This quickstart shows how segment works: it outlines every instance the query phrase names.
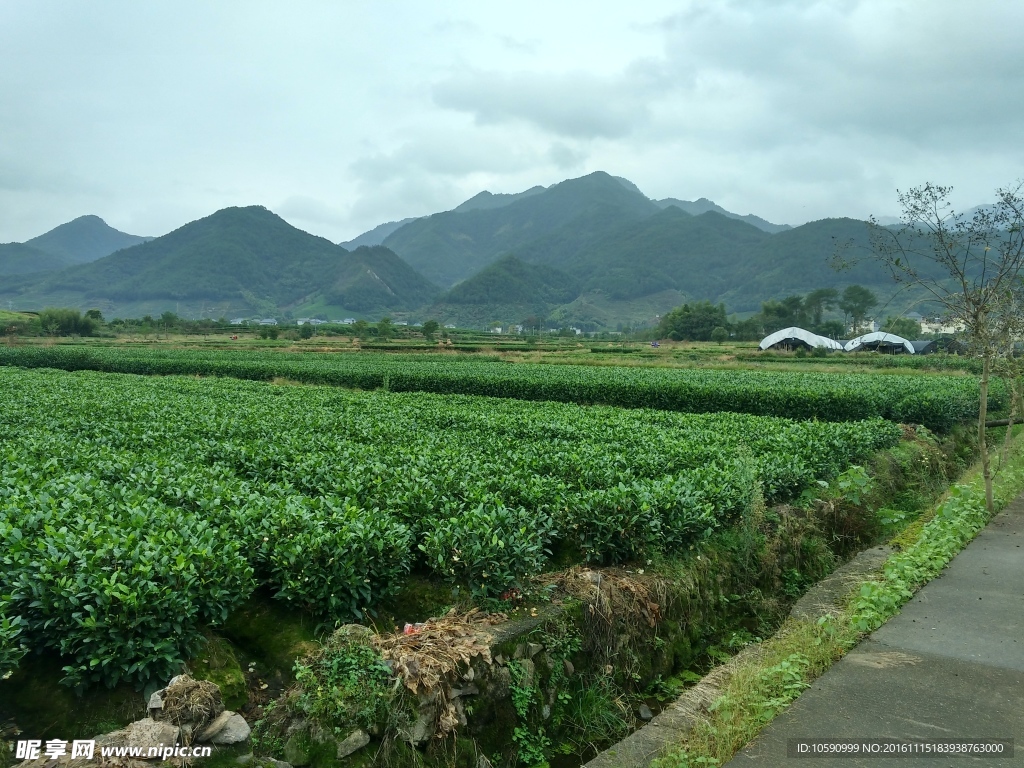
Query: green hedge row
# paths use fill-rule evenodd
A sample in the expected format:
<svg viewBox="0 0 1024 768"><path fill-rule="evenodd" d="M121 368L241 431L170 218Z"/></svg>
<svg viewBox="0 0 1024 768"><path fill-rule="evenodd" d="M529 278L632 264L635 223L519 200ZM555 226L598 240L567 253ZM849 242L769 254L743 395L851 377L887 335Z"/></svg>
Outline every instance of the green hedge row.
<svg viewBox="0 0 1024 768"><path fill-rule="evenodd" d="M0 365L96 370L147 375L208 375L263 381L281 377L308 383L396 391L415 391L660 409L694 413L727 411L801 419L848 421L877 417L920 424L941 432L978 414L978 385L975 379L963 376L848 374L517 364L461 358L452 355L395 357L382 354L332 354L95 348L53 347L0 347ZM1003 388L993 386L990 407L999 408L1004 400Z"/></svg>
<svg viewBox="0 0 1024 768"><path fill-rule="evenodd" d="M681 549L747 510L758 487L770 499L784 499L817 479L832 478L852 461L899 440L900 426L880 419L858 422L802 422L738 414L688 414L417 393L357 392L331 387L282 387L223 378L150 377L0 367L0 592L4 617L20 616L30 645L53 647L65 656L68 683L163 678L199 643L200 627L220 621L258 586L330 620L351 620L396 591L409 569L418 568L487 596L497 594L543 570L553 546L563 544L591 562L614 563ZM0 629L10 635L11 618Z"/></svg>

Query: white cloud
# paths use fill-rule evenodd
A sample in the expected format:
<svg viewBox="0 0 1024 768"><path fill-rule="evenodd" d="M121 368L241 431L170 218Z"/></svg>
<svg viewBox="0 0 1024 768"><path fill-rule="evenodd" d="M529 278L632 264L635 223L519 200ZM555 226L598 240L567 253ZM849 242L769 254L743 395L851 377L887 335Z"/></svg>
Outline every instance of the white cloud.
<svg viewBox="0 0 1024 768"><path fill-rule="evenodd" d="M334 4L297 0L286 8L266 0L198 6L126 0L70 5L54 0L0 2L0 241L23 240L83 213L95 213L130 231L158 235L226 205L265 204L314 232L341 241L384 221L450 208L481 190L512 192L600 169L629 178L650 196L709 197L728 208L791 224L828 215L886 214L895 206L895 191L927 180L954 185L966 207L991 197L992 189L1024 175L1020 132L1024 117L1024 49L1018 43L1024 5L985 0L742 0L652 0L631 4L525 1L507 6L456 0L439 7L402 0L386 4Z"/></svg>

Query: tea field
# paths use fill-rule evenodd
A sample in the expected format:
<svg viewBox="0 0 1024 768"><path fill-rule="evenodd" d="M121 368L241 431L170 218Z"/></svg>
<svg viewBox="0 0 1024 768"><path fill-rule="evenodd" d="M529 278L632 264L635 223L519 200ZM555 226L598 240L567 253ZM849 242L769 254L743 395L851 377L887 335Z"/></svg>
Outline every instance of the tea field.
<svg viewBox="0 0 1024 768"><path fill-rule="evenodd" d="M416 392L356 391L334 387L280 386L231 378L158 377L0 367L0 677L26 647L49 647L63 654L69 684L164 678L200 644L202 627L219 623L258 587L327 619L351 620L401 588L409 571L429 573L480 595L494 595L545 569L554 550L567 559L604 563L635 561L684 548L747 510L758 489L770 500L783 499L900 438L900 427L879 417L855 421L800 421L736 413L695 414ZM543 387L572 383L574 373L536 367ZM459 363L471 374L488 364ZM326 362L310 357L311 370Z"/></svg>
<svg viewBox="0 0 1024 768"><path fill-rule="evenodd" d="M218 376L263 381L282 378L304 383L397 391L414 391L670 410L694 413L727 411L790 418L841 421L880 417L899 422L918 423L940 432L978 413L978 384L975 377L951 375L789 372L610 366L519 364L462 355L396 355L353 352L336 354L121 347L0 347L0 365L141 374ZM1001 384L993 381L990 409L998 409L1005 398Z"/></svg>

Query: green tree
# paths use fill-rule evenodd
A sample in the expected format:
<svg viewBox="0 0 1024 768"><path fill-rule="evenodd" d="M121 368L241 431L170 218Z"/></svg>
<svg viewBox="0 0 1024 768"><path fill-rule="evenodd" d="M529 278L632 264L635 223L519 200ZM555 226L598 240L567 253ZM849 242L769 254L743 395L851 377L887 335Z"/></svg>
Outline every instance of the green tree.
<svg viewBox="0 0 1024 768"><path fill-rule="evenodd" d="M382 340L387 341L394 333L394 326L390 317L382 317L377 324L377 336Z"/></svg>
<svg viewBox="0 0 1024 768"><path fill-rule="evenodd" d="M823 311L833 309L836 307L840 297L836 288L821 288L810 292L804 297L803 304L805 310L813 321L814 326L821 326Z"/></svg>
<svg viewBox="0 0 1024 768"><path fill-rule="evenodd" d="M85 313L85 317L99 323L102 323L104 319L102 314L100 310L96 309L90 309Z"/></svg>
<svg viewBox="0 0 1024 768"><path fill-rule="evenodd" d="M720 345L729 338L729 332L724 326L716 326L712 331L710 339Z"/></svg>
<svg viewBox="0 0 1024 768"><path fill-rule="evenodd" d="M728 327L725 304L714 305L706 300L692 304L685 304L672 310L662 317L659 327L660 336L676 340L710 340L712 332L716 326Z"/></svg>
<svg viewBox="0 0 1024 768"><path fill-rule="evenodd" d="M438 321L432 319L425 322L422 327L422 332L425 338L432 341L434 336L440 328Z"/></svg>
<svg viewBox="0 0 1024 768"><path fill-rule="evenodd" d="M780 329L792 326L802 326L807 324L808 318L802 296L792 295L779 301L771 300L762 303L761 315L765 331L770 333Z"/></svg>
<svg viewBox="0 0 1024 768"><path fill-rule="evenodd" d="M814 332L825 337L835 339L841 339L845 337L846 333L846 326L841 320L826 320L814 327Z"/></svg>
<svg viewBox="0 0 1024 768"><path fill-rule="evenodd" d="M871 290L859 285L850 285L844 290L837 306L843 311L845 316L851 319L854 336L863 323L869 311L878 304L877 298Z"/></svg>
<svg viewBox="0 0 1024 768"><path fill-rule="evenodd" d="M921 326L919 322L903 317L899 317L889 316L880 330L885 332L900 336L907 339L918 339L921 334Z"/></svg>
<svg viewBox="0 0 1024 768"><path fill-rule="evenodd" d="M365 339L369 334L369 324L364 319L360 319L352 324L352 331L355 336L360 339Z"/></svg>
<svg viewBox="0 0 1024 768"><path fill-rule="evenodd" d="M314 334L314 330L313 326L309 323L305 323L300 327L299 332L300 338L305 339L310 339Z"/></svg>
<svg viewBox="0 0 1024 768"><path fill-rule="evenodd" d="M64 308L48 308L39 313L38 322L42 330L50 336L69 336L73 335L90 336L95 332L95 321L88 317L82 316L79 310Z"/></svg>

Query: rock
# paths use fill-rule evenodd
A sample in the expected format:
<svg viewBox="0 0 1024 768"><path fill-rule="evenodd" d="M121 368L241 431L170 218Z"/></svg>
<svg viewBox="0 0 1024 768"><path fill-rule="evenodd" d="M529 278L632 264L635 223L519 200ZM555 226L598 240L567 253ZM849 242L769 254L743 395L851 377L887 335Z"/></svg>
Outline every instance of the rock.
<svg viewBox="0 0 1024 768"><path fill-rule="evenodd" d="M534 657L543 650L543 644L534 643L527 644L526 652L529 657L532 658Z"/></svg>
<svg viewBox="0 0 1024 768"><path fill-rule="evenodd" d="M199 734L197 738L198 742L206 742L221 731L227 724L231 717L235 713L225 710L207 725Z"/></svg>
<svg viewBox="0 0 1024 768"><path fill-rule="evenodd" d="M469 666L465 674L463 675L463 679L468 682L472 682L475 678L475 672L472 666Z"/></svg>
<svg viewBox="0 0 1024 768"><path fill-rule="evenodd" d="M525 658L519 662L523 671L523 680L528 685L532 685L536 672L536 667L534 663L531 659Z"/></svg>
<svg viewBox="0 0 1024 768"><path fill-rule="evenodd" d="M551 717L551 705L545 704L542 708L541 715L542 713L542 719L547 720Z"/></svg>
<svg viewBox="0 0 1024 768"><path fill-rule="evenodd" d="M306 741L301 733L296 733L289 738L284 744L283 755L286 761L292 765L298 767L309 765L310 759L305 743Z"/></svg>
<svg viewBox="0 0 1024 768"><path fill-rule="evenodd" d="M513 659L518 660L524 658L527 648L526 644L518 644L514 650Z"/></svg>
<svg viewBox="0 0 1024 768"><path fill-rule="evenodd" d="M164 746L174 746L178 742L180 735L180 729L167 722L156 721L150 718L145 718L128 725L127 746L132 747L141 747L145 753L150 747ZM143 755L143 759L162 759L162 756L149 757L148 755Z"/></svg>
<svg viewBox="0 0 1024 768"><path fill-rule="evenodd" d="M278 760L271 757L266 757L262 759L264 766L269 766L269 768L294 768L291 764L285 761Z"/></svg>
<svg viewBox="0 0 1024 768"><path fill-rule="evenodd" d="M289 736L299 732L309 730L309 722L301 718L291 721L286 730L286 735Z"/></svg>
<svg viewBox="0 0 1024 768"><path fill-rule="evenodd" d="M400 737L414 746L420 745L427 742L433 734L436 717L436 712L432 709L427 712L421 712L416 721L409 727L400 731Z"/></svg>
<svg viewBox="0 0 1024 768"><path fill-rule="evenodd" d="M638 712L640 719L644 721L650 721L653 717L653 713L649 707L645 704L641 704L639 707Z"/></svg>
<svg viewBox="0 0 1024 768"><path fill-rule="evenodd" d="M341 626L332 633L332 639L343 640L354 640L368 642L374 636L374 632L369 628L365 626L357 624L346 624Z"/></svg>
<svg viewBox="0 0 1024 768"><path fill-rule="evenodd" d="M475 695L480 693L479 689L475 684L471 684L459 689L453 688L449 696L453 699L469 695Z"/></svg>
<svg viewBox="0 0 1024 768"><path fill-rule="evenodd" d="M572 662L565 658L563 664L566 674L570 676L573 675L575 670Z"/></svg>
<svg viewBox="0 0 1024 768"><path fill-rule="evenodd" d="M338 745L337 750L337 758L342 759L364 747L370 742L370 736L364 731L360 729L350 734L347 738Z"/></svg>
<svg viewBox="0 0 1024 768"><path fill-rule="evenodd" d="M148 706L148 710L163 710L163 700L162 698L163 688L152 693L149 699Z"/></svg>
<svg viewBox="0 0 1024 768"><path fill-rule="evenodd" d="M496 664L503 666L506 664L506 658L501 654L496 654L493 659Z"/></svg>
<svg viewBox="0 0 1024 768"><path fill-rule="evenodd" d="M208 738L209 742L215 745L228 745L241 743L248 739L251 733L251 728L242 716L234 712L230 712L230 716L225 725L216 733L212 737Z"/></svg>
<svg viewBox="0 0 1024 768"><path fill-rule="evenodd" d="M511 682L512 682L511 674L507 667L495 667L491 674L488 686L488 698L498 701L505 699L510 695Z"/></svg>
<svg viewBox="0 0 1024 768"><path fill-rule="evenodd" d="M122 729L108 733L96 736L94 740L96 747L109 747L126 746L128 742L128 729Z"/></svg>
<svg viewBox="0 0 1024 768"><path fill-rule="evenodd" d="M476 768L493 768L493 765L489 759L483 754L479 754L477 758Z"/></svg>
<svg viewBox="0 0 1024 768"><path fill-rule="evenodd" d="M254 754L250 752L244 755L237 757L235 761L237 764L244 765L248 764L252 762L254 758Z"/></svg>

